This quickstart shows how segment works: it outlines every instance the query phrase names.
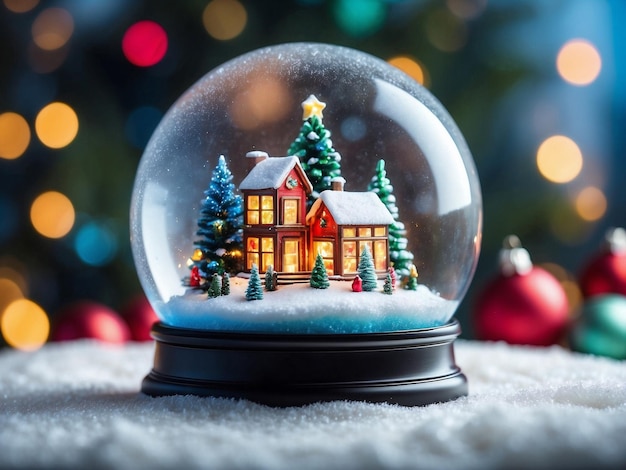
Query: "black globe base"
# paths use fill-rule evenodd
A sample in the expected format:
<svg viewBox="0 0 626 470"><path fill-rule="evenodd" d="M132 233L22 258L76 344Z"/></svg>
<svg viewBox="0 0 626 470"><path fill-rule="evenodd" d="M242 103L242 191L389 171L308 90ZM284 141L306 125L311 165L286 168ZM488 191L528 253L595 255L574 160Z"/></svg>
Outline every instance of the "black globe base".
<svg viewBox="0 0 626 470"><path fill-rule="evenodd" d="M408 406L418 406L453 400L468 394L467 379L455 363L453 342L460 334L460 327L456 319L443 326L402 332L340 335L272 334L214 332L177 328L158 323L152 328L152 335L156 342L154 367L142 382L142 392L152 396L193 394L191 395L244 399L271 406L284 407L339 400L353 400L379 403L383 402Z"/></svg>

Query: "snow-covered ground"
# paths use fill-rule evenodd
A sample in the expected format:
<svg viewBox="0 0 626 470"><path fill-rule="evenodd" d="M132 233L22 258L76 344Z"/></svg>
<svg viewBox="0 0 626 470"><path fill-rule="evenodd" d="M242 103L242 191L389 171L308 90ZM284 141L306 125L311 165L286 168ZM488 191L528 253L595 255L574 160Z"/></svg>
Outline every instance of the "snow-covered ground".
<svg viewBox="0 0 626 470"><path fill-rule="evenodd" d="M258 332L298 333L335 333L339 334L385 332L416 329L443 325L449 320L458 306L458 302L444 299L421 284L416 291L396 289L392 295L382 293L382 280L377 291L365 292L352 292L351 282L331 280L329 289L314 289L307 284L279 285L277 291L264 291L264 299L248 301L245 296L248 280L234 276L231 280L231 295L210 299L200 290L189 290L184 296L176 296L164 303L155 305L163 321L171 326L198 329Z"/></svg>

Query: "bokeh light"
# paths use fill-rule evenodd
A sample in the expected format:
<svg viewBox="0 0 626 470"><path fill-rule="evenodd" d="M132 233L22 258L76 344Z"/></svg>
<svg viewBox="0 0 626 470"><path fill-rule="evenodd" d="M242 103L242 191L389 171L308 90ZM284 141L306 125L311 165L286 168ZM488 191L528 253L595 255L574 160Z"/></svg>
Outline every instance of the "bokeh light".
<svg viewBox="0 0 626 470"><path fill-rule="evenodd" d="M439 9L432 12L429 16L426 23L426 35L430 43L436 48L444 52L454 52L463 48L467 41L467 28L464 22L454 15L447 9Z"/></svg>
<svg viewBox="0 0 626 470"><path fill-rule="evenodd" d="M475 19L483 13L487 5L487 0L446 0L446 5L451 12L458 17L467 20Z"/></svg>
<svg viewBox="0 0 626 470"><path fill-rule="evenodd" d="M203 12L202 19L204 27L209 35L214 38L220 40L230 40L240 35L246 27L248 16L245 8L238 0L213 0L208 3Z"/></svg>
<svg viewBox="0 0 626 470"><path fill-rule="evenodd" d="M41 347L47 340L50 330L50 323L47 315L43 309L33 301L26 299L19 299L12 302L3 312L0 325L4 339L11 346L17 349L28 351L32 351Z"/></svg>
<svg viewBox="0 0 626 470"><path fill-rule="evenodd" d="M579 175L583 165L583 159L582 154L578 146L574 141L567 137L562 135L554 135L545 140L539 147L537 153L536 160L539 171L543 177L552 182L559 183L566 183L571 181Z"/></svg>
<svg viewBox="0 0 626 470"><path fill-rule="evenodd" d="M581 190L575 198L575 207L578 214L583 220L591 222L601 219L605 215L607 208L607 198L601 189L593 186L588 186Z"/></svg>
<svg viewBox="0 0 626 470"><path fill-rule="evenodd" d="M257 80L253 81L248 87L235 96L234 100L230 108L230 117L233 123L240 129L249 130L258 128L269 123L278 121L287 113L291 110L292 105L289 93L281 82L275 78L269 77L261 77Z"/></svg>
<svg viewBox="0 0 626 470"><path fill-rule="evenodd" d="M602 66L602 60L598 51L594 45L588 41L581 39L573 39L564 44L558 53L556 63L557 71L564 80L572 84L580 86L588 85L594 81L600 73Z"/></svg>
<svg viewBox="0 0 626 470"><path fill-rule="evenodd" d="M58 49L64 46L71 37L74 30L74 22L70 13L66 10L62 8L52 7L41 11L33 23L31 31L34 43L42 49L50 51Z"/></svg>
<svg viewBox="0 0 626 470"><path fill-rule="evenodd" d="M168 38L164 29L157 23L153 21L145 20L134 24L127 29L122 40L122 51L129 62L137 66L144 67L153 66L162 60L166 53L168 48Z"/></svg>
<svg viewBox="0 0 626 470"><path fill-rule="evenodd" d="M78 118L74 110L67 104L60 102L53 102L44 107L38 114L36 118L35 125L36 134L42 143L48 147L56 149L62 148L70 144L74 139L78 133L79 123Z"/></svg>
<svg viewBox="0 0 626 470"><path fill-rule="evenodd" d="M4 4L7 9L14 13L24 13L30 11L38 5L39 0L4 0Z"/></svg>
<svg viewBox="0 0 626 470"><path fill-rule="evenodd" d="M111 231L104 225L94 222L90 222L81 227L76 236L74 245L77 253L80 259L87 264L94 266L102 266L107 264L113 259L117 251L117 240Z"/></svg>
<svg viewBox="0 0 626 470"><path fill-rule="evenodd" d="M376 32L383 25L386 18L386 6L384 1L380 0L338 0L333 3L333 16L338 26L349 35L357 37L361 37L370 35Z"/></svg>
<svg viewBox="0 0 626 470"><path fill-rule="evenodd" d="M9 278L5 277L0 277L0 316L10 304L16 300L23 298L23 293L18 284L13 280Z"/></svg>
<svg viewBox="0 0 626 470"><path fill-rule="evenodd" d="M46 50L39 48L36 44L32 43L28 49L28 62L30 66L36 73L43 74L51 73L59 68L65 61L68 55L69 47L64 47L54 50Z"/></svg>
<svg viewBox="0 0 626 470"><path fill-rule="evenodd" d="M406 56L397 56L388 60L388 63L398 68L424 86L428 86L427 74L425 68L416 59Z"/></svg>
<svg viewBox="0 0 626 470"><path fill-rule="evenodd" d="M60 238L68 234L74 225L75 217L75 211L73 205L69 199L61 193L54 191L49 191L38 196L31 205L30 214L31 223L37 232L42 235L49 238Z"/></svg>
<svg viewBox="0 0 626 470"><path fill-rule="evenodd" d="M0 113L0 158L9 159L14 159L20 157L27 150L31 138L31 134L29 126L26 120L19 114L11 112Z"/></svg>

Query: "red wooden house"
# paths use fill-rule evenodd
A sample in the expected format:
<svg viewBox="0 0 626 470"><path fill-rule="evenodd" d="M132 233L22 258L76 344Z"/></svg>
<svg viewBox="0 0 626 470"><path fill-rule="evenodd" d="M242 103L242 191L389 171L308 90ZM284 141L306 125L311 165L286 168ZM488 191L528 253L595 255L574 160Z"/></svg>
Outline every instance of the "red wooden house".
<svg viewBox="0 0 626 470"><path fill-rule="evenodd" d="M269 157L265 152L251 152L246 155L254 165L239 187L243 194L244 204L244 222L243 237L245 270L249 271L255 263L261 272L266 271L271 264L276 272L293 273L307 271L309 267L307 252L306 199L312 190L312 186L300 164L298 157Z"/></svg>
<svg viewBox="0 0 626 470"><path fill-rule="evenodd" d="M393 217L374 192L343 192L343 177L333 180L333 189L322 192L307 214L305 201L312 190L312 186L300 164L298 157L269 157L265 152L251 152L246 155L254 165L239 187L244 198L244 220L243 237L245 270L249 271L255 263L263 273L271 265L278 273L299 273L308 275L313 267L317 253L321 254L329 275L352 278L356 274L361 250L367 245L373 258L376 271L382 276L387 271L389 264L388 227L393 221Z"/></svg>

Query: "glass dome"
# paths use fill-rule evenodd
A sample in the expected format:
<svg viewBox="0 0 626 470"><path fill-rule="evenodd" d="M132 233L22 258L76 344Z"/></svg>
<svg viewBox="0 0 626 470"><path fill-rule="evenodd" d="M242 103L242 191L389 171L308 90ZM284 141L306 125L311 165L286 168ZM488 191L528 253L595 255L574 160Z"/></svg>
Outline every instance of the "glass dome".
<svg viewBox="0 0 626 470"><path fill-rule="evenodd" d="M383 333L441 326L450 320L466 292L474 272L480 248L482 207L479 183L471 154L457 126L439 102L423 87L396 68L373 56L343 47L311 43L294 43L263 48L233 59L205 75L177 100L157 127L139 164L131 207L131 241L139 278L150 302L164 325L198 330L273 333Z"/></svg>

